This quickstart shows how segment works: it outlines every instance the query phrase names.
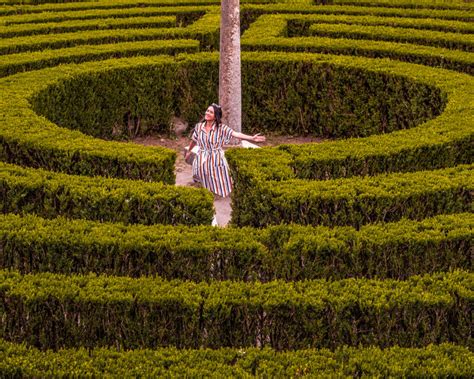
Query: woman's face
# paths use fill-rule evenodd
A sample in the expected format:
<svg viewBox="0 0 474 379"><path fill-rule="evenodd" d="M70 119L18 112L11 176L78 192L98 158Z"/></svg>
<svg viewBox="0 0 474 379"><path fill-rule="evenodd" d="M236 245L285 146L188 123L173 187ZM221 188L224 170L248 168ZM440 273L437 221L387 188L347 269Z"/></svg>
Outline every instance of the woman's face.
<svg viewBox="0 0 474 379"><path fill-rule="evenodd" d="M207 121L211 121L215 120L214 108L211 106L209 106L206 111L205 114L205 120Z"/></svg>

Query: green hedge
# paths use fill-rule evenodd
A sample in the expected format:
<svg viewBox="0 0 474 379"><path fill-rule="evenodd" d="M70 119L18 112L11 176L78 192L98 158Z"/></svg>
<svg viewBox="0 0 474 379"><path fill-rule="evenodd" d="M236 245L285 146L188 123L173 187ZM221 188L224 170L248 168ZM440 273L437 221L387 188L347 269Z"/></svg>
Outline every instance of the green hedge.
<svg viewBox="0 0 474 379"><path fill-rule="evenodd" d="M389 172L429 170L473 162L474 158L472 120L474 116L474 109L471 105L474 94L474 83L472 77L442 70L382 60L367 60L354 57L339 57L332 60L348 67L355 65L369 69L386 71L399 75L405 75L438 88L447 103L442 115L417 127L384 135L315 144L295 145L283 145L276 148L250 149L236 149L226 152L227 158L232 169L235 185L233 195L234 209L233 218L238 225L262 225L262 219L255 220L258 210L265 209L270 212L266 217L272 218L278 211L273 214L266 204L271 204L273 200L251 195L262 194L271 195L273 185L280 189L279 184L267 181L286 181L292 179L330 179L360 175L373 175ZM293 221L306 217L303 201L297 200L291 215L285 215L285 221L291 217ZM280 55L268 53L268 56L284 60L299 56L301 60L310 59L308 55ZM303 208L302 216L294 216L300 204ZM260 104L256 103L253 113L258 114ZM275 204L282 209L277 203L284 203L284 198L276 199ZM318 55L314 55L312 59L325 59ZM307 191L301 196L304 198L310 195ZM303 189L305 184L298 182ZM371 68L365 65L370 62ZM261 52L260 59L264 59Z"/></svg>
<svg viewBox="0 0 474 379"><path fill-rule="evenodd" d="M72 21L111 18L117 19L134 17L175 16L178 24L183 26L195 21L204 15L209 10L213 10L213 6L192 5L190 6L159 6L124 8L106 8L77 10L51 11L32 13L17 14L13 16L8 16L0 17L0 21L7 27L17 28L22 26L33 28L39 24ZM88 5L94 5L90 1ZM38 6L34 8L38 11Z"/></svg>
<svg viewBox="0 0 474 379"><path fill-rule="evenodd" d="M407 282L354 280L286 283L282 281L366 275L379 278L405 278L412 274L457 268L472 270L472 213L415 222L406 220L389 224L335 229L282 225L261 229L231 229L101 224L88 221L43 220L35 216L6 215L1 218L2 260L22 270L96 271L116 275L153 275L190 280L227 279L271 281L266 283L191 283L148 278L67 277L44 274L23 277L4 271L0 286L0 334L6 338L46 347L77 346L156 347L272 346L277 349L348 345L415 346L451 341L472 347L472 274L463 272L411 278ZM354 58L260 53L243 55L243 65L249 69L248 89L256 88L253 98L244 99L244 131L297 131L324 124L298 103L301 89L315 87L312 75L337 73L338 79L309 98L319 100L319 95L330 99L325 113L342 137L392 132L367 138L302 147L284 146L260 151L232 153L236 177L241 178L233 197L247 213L254 199L244 195L274 183L277 188L261 203L278 204L273 194L300 179L319 179L444 167L472 162L472 77L392 62ZM193 122L216 95L217 55L199 55L97 63L14 76L1 81L0 122L7 127L0 132L0 159L67 172L172 181L170 152L102 142L54 126L31 111L31 104L49 118L53 104L73 93L74 104L89 97L90 84L118 83L130 73L135 82L146 69L154 72L144 86L127 85L143 108L119 101L131 118L142 117L145 127L168 129L167 119L174 114ZM332 53L364 52L372 57L386 56L473 73L473 58L464 52L386 43L373 44L321 38L281 39L261 38L247 43L256 50L260 43L294 44L296 48L325 50L325 42L335 43ZM342 0L343 6L319 6L307 4L242 5L242 13L249 21L262 12L289 13L300 7L302 12L381 15L420 17L420 23L428 27L427 15L437 18L430 27L457 27L472 20L472 12L465 12L459 2L452 6L431 6L423 0L400 0L394 4L406 9L368 7L366 1L354 8ZM430 358L406 351L385 365L386 358L375 348L354 357L344 347L344 375L466 375L473 358L453 350L437 356L439 367L420 366ZM143 42L139 47L95 47L97 52L86 52L87 45L63 50L53 59L48 51L14 64L5 56L5 73L105 57L109 54L134 55L138 50L152 53L151 42ZM434 185L436 196L417 211L408 201L401 207L413 209L417 216L457 209L472 210L472 175L466 173L466 193L446 195L457 183L450 184L450 170L444 170ZM243 350L226 354L225 362L191 356L200 365L187 370L185 363L171 364L179 353L171 352L162 366L189 375L247 375L238 364ZM272 363L255 356L245 367L253 375L296 376L319 372L313 364L329 365L303 355L295 366L279 356ZM94 3L18 7L14 12L44 12L42 16L61 17L50 10L67 9L137 11L132 0L105 1ZM192 25L182 18L188 37L199 39L202 51L217 47L218 14L214 10ZM59 203L70 196L65 180L55 181L55 174L45 173L44 187L59 194L46 211L68 209L71 204ZM281 74L296 78L293 88L280 86L280 93L269 92L261 79L271 81ZM389 98L410 98L409 102L383 100L383 82L391 83ZM290 110L303 116L293 124L287 108L277 106L289 99L294 106ZM276 116L269 113L260 125L259 110L274 107L281 113ZM56 110L64 120L71 121L71 107ZM2 18L0 22L29 19L33 14ZM156 91L155 103L142 94L148 87ZM29 189L28 179L16 177L11 180ZM358 84L344 104L350 81ZM386 209L378 188L374 202ZM88 197L104 195L89 185ZM16 202L28 201L42 193L37 191ZM373 111L367 121L357 115L369 110ZM112 189L123 194L131 183ZM144 7L158 5L158 1L144 0ZM390 209L385 220L401 215ZM298 182L304 187L330 185ZM119 204L108 196L111 210ZM201 212L202 200L192 204ZM212 213L212 204L206 214L207 224ZM364 199L365 211L374 205ZM70 17L86 18L87 11ZM379 183L385 189L396 182ZM301 205L302 213L308 210L308 204ZM143 364L143 354L134 358ZM408 372L401 360L411 365ZM383 127L377 130L377 116ZM2 6L0 14L11 10ZM451 25L444 20L460 20ZM74 84L84 92L74 92ZM372 91L372 98L361 96ZM456 363L448 360L455 353ZM92 119L84 117L82 126Z"/></svg>
<svg viewBox="0 0 474 379"><path fill-rule="evenodd" d="M62 125L78 122L70 117L76 114L81 124L92 128L91 133L105 133L102 128L107 127L106 132L110 133L114 124L123 123L124 115L130 113L131 118L141 115L141 125L168 128L166 121L175 113L188 120L197 120L202 110L216 96L218 79L217 55L202 55L181 55L177 61L165 57L128 59L90 63L79 66L63 66L9 77L0 82L6 96L0 106L2 123L7 126L0 136L3 147L0 155L8 162L38 167L38 161L45 168L76 174L118 176L122 168L116 164L116 160L130 162L130 155L139 156L144 163L139 169L145 170L134 177L146 179L151 175L156 179L157 158L144 148L131 146L108 144L60 129L33 113L30 104L25 100L32 97L36 109L41 108L52 119ZM319 104L327 123L342 130L329 129L327 133L370 133L382 115L381 108L393 108L393 119L387 129L398 125L408 127L435 115L434 106L444 101L429 87L403 79L390 78L388 73L372 74L369 70L338 67L336 58L336 65L322 65L320 60L331 62L333 58L322 56L305 56L306 63L298 61L304 56L262 55L243 55L245 71L244 85L253 85L246 92L253 95L252 99L244 98L244 125L253 125L257 128L264 122L274 131L279 129L283 132L304 130L310 125L315 112L310 112L302 122L299 118L288 118L286 99L293 99L291 105L299 104L303 107L307 88L317 80L313 75L322 71L338 85L341 92L327 101L314 97L314 104ZM393 91L402 94L402 88L412 92L410 107L403 112L399 106L408 104L402 101L385 104L374 96L368 107L364 101L368 97L357 99L358 94L343 96L344 86L353 80L364 87L364 78L372 83L374 91L382 91L384 79L394 84ZM268 93L260 91L264 82L269 89L271 79L291 70L307 80L307 84L295 94L290 87L285 99L274 90L272 110L281 107L276 115L270 112L260 116L255 110L269 104ZM354 117L343 120L330 110L334 106L348 106L351 98L357 103L361 114L363 109L372 112L372 125L365 125L363 130L353 130L348 127ZM82 165L78 167L69 157L73 154L78 154ZM76 86L78 90L72 92L67 90L67 85ZM128 75L126 80L117 80L115 75ZM80 77L81 81L74 80L64 81L66 77L71 78ZM105 85L115 80L113 87ZM137 84L128 78L137 78ZM304 74L303 69L313 70ZM129 97L131 91L137 96ZM105 93L95 88L104 88ZM146 76L150 78L145 81L141 80ZM358 122L367 121L361 117ZM135 158L132 165L138 165ZM366 61L367 69L371 61ZM287 125L290 120L294 125ZM128 83L129 87L121 88Z"/></svg>
<svg viewBox="0 0 474 379"><path fill-rule="evenodd" d="M35 94L31 100L32 108L36 113L44 116L58 126L70 129L76 129L91 136L108 139L127 136L129 129L129 122L138 129L131 132L141 135L145 135L151 131L170 135L172 131L171 118L180 100L176 99L177 64L159 64L157 65L143 65L114 69L109 65L109 69L96 72L90 72L78 73L65 80L60 80Z"/></svg>
<svg viewBox="0 0 474 379"><path fill-rule="evenodd" d="M448 20L455 20L469 22L473 20L472 12L468 10L458 9L433 9L421 8L417 9L371 6L347 5L335 5L307 4L296 2L290 2L283 4L276 4L272 5L268 4L243 4L241 12L246 14L246 16L252 15L254 16L269 13L321 14L356 15L378 16L385 17L399 17L403 18L407 17L414 18L432 18Z"/></svg>
<svg viewBox="0 0 474 379"><path fill-rule="evenodd" d="M82 31L56 34L44 34L11 38L5 38L0 41L0 53L9 54L30 51L42 50L48 48L63 48L77 45L92 44L99 44L116 42L137 41L160 39L195 39L200 41L203 50L214 49L218 46L219 40L219 22L220 18L219 9L213 8L195 22L184 27L166 28L150 28L146 29L134 28L107 30Z"/></svg>
<svg viewBox="0 0 474 379"><path fill-rule="evenodd" d="M138 28L163 27L173 27L177 25L176 16L151 16L147 17L113 18L86 20L78 20L50 23L42 23L11 25L0 27L0 36L3 38L24 36L25 35L48 34L64 33L87 30Z"/></svg>
<svg viewBox="0 0 474 379"><path fill-rule="evenodd" d="M464 0L447 0L442 1L430 0L330 0L331 4L346 5L365 5L372 6L377 5L383 7L398 7L417 8L450 9L458 9L473 10L474 7L469 3Z"/></svg>
<svg viewBox="0 0 474 379"><path fill-rule="evenodd" d="M473 348L472 317L474 274L460 271L411 278L407 281L354 279L333 282L319 281L254 283L228 282L198 283L174 281L168 282L158 278L131 279L124 277L94 276L66 276L48 273L22 276L15 272L0 271L0 337L13 342L20 341L43 348L116 346L123 349L166 346L193 348L202 347L218 348L225 347L268 346L279 350L315 347L335 348L342 345L361 346L376 345L382 348L395 345L403 347L421 347L433 343L450 342Z"/></svg>
<svg viewBox="0 0 474 379"><path fill-rule="evenodd" d="M86 136L81 133L59 128L33 112L29 98L46 87L55 79L81 70L81 66L61 66L53 69L11 76L0 81L0 85L4 95L0 104L2 111L0 118L5 127L0 131L0 158L5 161L22 165L45 168L72 174L90 175L159 181L174 183L174 164L177 154L172 150L159 147L146 147L129 144L102 141ZM105 63L99 62L89 64L97 71L124 66L119 59ZM161 56L153 60L157 65L154 70L159 70L161 64L171 68L172 58ZM136 58L136 64L140 62L150 58ZM29 75L37 76L33 81Z"/></svg>
<svg viewBox="0 0 474 379"><path fill-rule="evenodd" d="M400 61L456 71L472 75L474 74L474 59L472 53L454 50L403 43L346 39L336 39L327 37L275 38L262 38L249 40L244 36L242 43L242 50L247 51L278 51L351 55L356 56L374 58L387 58Z"/></svg>
<svg viewBox="0 0 474 379"><path fill-rule="evenodd" d="M215 42L218 38L210 33L204 34L197 34L193 32L189 32L182 28L151 28L147 29L124 29L83 31L50 35L50 34L3 39L0 43L0 53L5 54L10 54L28 51L34 51L48 49L55 49L87 44L97 44L147 40L162 39L197 39L205 46Z"/></svg>
<svg viewBox="0 0 474 379"><path fill-rule="evenodd" d="M406 28L411 28L423 30L429 30L449 32L465 33L469 34L474 32L474 27L471 22L432 18L384 17L369 15L319 14L292 14L283 16L288 22L288 27L287 36L291 37L302 36L308 36L310 26L314 24L343 24L363 26L387 26L396 27L402 31ZM281 14L277 16L265 16L265 18L280 18L284 15Z"/></svg>
<svg viewBox="0 0 474 379"><path fill-rule="evenodd" d="M1 55L48 49L55 49L87 44L98 44L119 42L136 41L158 39L168 39L172 38L172 33L180 30L177 28L152 28L148 29L125 29L86 31L73 32L49 35L50 34L28 36L2 39L0 43L0 51ZM190 37L181 32L178 38L183 38Z"/></svg>
<svg viewBox="0 0 474 379"><path fill-rule="evenodd" d="M454 49L464 50L470 52L474 52L474 36L471 34L463 34L448 32L421 30L410 28L397 28L389 26L380 26L333 24L312 24L309 29L310 35L327 36L338 38L344 37L352 39L366 39L381 40L401 42L410 42L415 44L439 46Z"/></svg>
<svg viewBox="0 0 474 379"><path fill-rule="evenodd" d="M472 155L465 153L472 142L471 119L473 111L464 100L472 97L472 77L455 73L399 63L361 58L303 54L247 53L242 58L244 70L243 87L248 95L243 98L245 132L262 131L300 132L310 127L315 130L326 124L334 126L325 132L339 135L364 134L376 131L372 128L385 118L384 130L413 126L437 114L437 108L448 102L447 108L440 116L418 128L380 136L291 149L296 172L303 172L307 167L318 175L329 172L332 176L345 169L346 176L384 171L426 169L472 161ZM126 59L57 67L9 77L0 82L5 95L1 107L0 121L7 126L1 133L3 149L0 154L4 160L23 165L38 166L70 173L118 175L106 172L118 166L104 163L104 155L129 162L131 151L142 160L148 162L139 178L147 179L157 161L143 148L123 145L119 148L58 128L33 113L27 99L35 96L35 105L58 113L62 112L67 119L63 124L71 122L72 109L67 108L69 95L78 100L73 105L78 118L88 116L85 125L102 127L107 119L92 123L93 112L87 113L98 106L88 101L98 97L91 83L95 78L108 84L115 74L124 75L130 70L140 80L147 74L161 82L146 81L129 89L144 96L131 97L108 91L109 96L98 99L106 111L115 106L115 113L98 113L109 119L109 131L116 122L123 122L124 115L129 111L131 118L151 114L150 124L161 122L164 128L167 119L176 114L190 121L198 119L202 110L216 96L218 79L217 55L201 54L191 55L180 55L176 60L165 57ZM391 83L393 93L405 97L408 90L411 95L411 102L372 97L347 91L352 80L360 84L360 88L372 88L376 95L385 88L385 81ZM311 95L325 117L321 119L305 106L309 88L331 84L340 90L328 97L316 92ZM302 80L296 88L282 86L269 93L270 83L282 73ZM81 162L89 160L92 167L77 172L77 166L70 161L71 150L80 155ZM57 83L84 84L79 93L72 94ZM55 96L46 96L43 104L39 101L41 93L51 95L55 92L67 107L60 107ZM313 76L317 73L324 73L332 82L322 82ZM349 110L343 118L339 112L331 112L332 108ZM370 112L370 124L362 115L362 110ZM308 160L303 160L304 151L311 151ZM61 124L60 117L47 115ZM156 94L158 98L148 95L147 89ZM354 121L359 129L350 128ZM142 125L148 124L146 118L142 118ZM83 83L73 79L82 77ZM294 117L294 112L305 117ZM100 164L95 163L100 155ZM49 107L47 101L56 107ZM274 113L263 109L279 111ZM249 164L255 161L250 157Z"/></svg>
<svg viewBox="0 0 474 379"><path fill-rule="evenodd" d="M145 94L141 101L122 106L123 112L114 119L119 120L128 110L136 108L134 116L152 109L158 116L153 120L169 117L172 111L180 110L180 115L189 120L196 120L206 105L217 94L217 55L182 55L177 62L165 57L128 59L85 64L80 66L62 66L52 69L12 76L1 82L4 97L0 106L2 123L10 126L2 131L3 159L15 163L37 166L39 161L48 168L71 173L113 175L131 174L116 164L117 160L129 162L131 154L143 161L142 172L134 175L144 179L159 175L154 171L158 154L151 155L149 149L127 145L114 145L87 138L53 126L33 113L26 99L45 90L66 77L94 77L112 80L110 73L126 73L130 68L143 75L152 74L170 88L166 93L168 98L163 97L162 88L153 87L153 93L161 94L158 108L156 99L147 95L148 86L137 87ZM312 172L321 177L347 176L387 171L426 169L470 161L468 146L472 143L471 120L473 111L464 100L472 96L472 78L462 75L398 63L357 58L333 57L329 56L267 53L267 54L243 54L243 67L275 69L265 75L272 77L293 69L293 75L303 68L312 68L318 72L325 66L328 73L337 72L349 81L354 75L354 69L358 66L357 73L367 70L366 78L373 80L372 88L384 88L383 78L393 80L395 88L403 88L404 84L426 81L427 86L412 85L413 99L420 98L420 103L406 104L414 108L405 116L393 113L394 120L410 123L410 112L417 117L426 101L435 103L424 109L425 113L448 100L448 106L440 116L420 127L397 133L348 141L340 141L328 144L282 148L292 152L288 159L297 173ZM275 127L282 121L286 130L301 130L311 121L301 121L299 112L289 112L283 107L279 114L267 112L268 117L262 117L261 109L277 109L291 99L293 106L303 99L307 86L302 87L300 97L287 87L284 98L277 93L286 87L276 89L274 96L265 91L256 92L264 82L259 70L254 70L244 77L244 83L255 86L252 101L244 97L244 125L252 124L253 119ZM427 98L437 86L443 92L437 97ZM85 85L81 98L88 99L84 92L93 90ZM255 164L255 159L246 157L246 164ZM102 105L115 104L112 96ZM335 97L333 105L341 104L341 97ZM365 109L364 97L356 102ZM374 106L374 124L377 118L377 106ZM402 74L411 79L397 81ZM171 165L166 172L165 179L170 177ZM348 126L353 116L345 120ZM370 77L371 71L380 73ZM336 126L338 112L333 121ZM331 115L328 105L326 115ZM138 165L135 158L132 167ZM56 103L54 97L48 100ZM71 113L64 109L66 116ZM71 156L79 156L71 161ZM78 158L82 164L76 165Z"/></svg>
<svg viewBox="0 0 474 379"><path fill-rule="evenodd" d="M462 51L404 43L378 41L358 40L347 38L311 37L294 37L288 38L288 35L299 34L305 34L306 22L314 17L317 21L324 16L312 15L265 15L256 20L244 34L241 42L243 50L252 51L270 50L277 51L295 52L295 51L362 56L377 58L387 58L430 66L446 68L470 74L474 73L474 59L471 53Z"/></svg>
<svg viewBox="0 0 474 379"><path fill-rule="evenodd" d="M88 2L60 0L2 0L0 4L14 4L1 7L2 12L0 14L32 13L73 10L90 9L118 9L123 8L128 9L137 7L170 6L186 6L190 4L195 5L216 5L220 4L220 0L141 0L139 4L134 0L102 0L98 2L89 1ZM288 1L291 3L310 4L313 0L241 0L242 4L262 4L284 3Z"/></svg>
<svg viewBox="0 0 474 379"><path fill-rule="evenodd" d="M244 113L242 119L243 125L251 125L252 130L275 132L286 134L306 134L332 138L363 137L375 134L388 133L396 130L412 128L438 115L444 109L445 99L437 88L388 73L375 72L365 67L359 69L327 62L304 61L296 62L290 57L285 59L280 55L267 55L267 59L250 60L242 59L242 91Z"/></svg>
<svg viewBox="0 0 474 379"><path fill-rule="evenodd" d="M293 223L308 225L349 225L357 228L366 223L396 221L404 217L418 220L440 214L472 211L472 196L474 188L474 165L462 165L455 168L419 172L387 174L362 178L338 179L323 181L312 181L297 179L281 181L253 181L234 173L237 182L232 204L233 209L231 222L236 225L260 227L272 224ZM258 177L258 172L246 174L250 177ZM230 158L231 165L236 164Z"/></svg>
<svg viewBox="0 0 474 379"><path fill-rule="evenodd" d="M199 50L199 41L191 40L162 40L160 41L150 41L132 42L98 45L83 45L69 48L5 55L0 57L0 77L12 75L19 72L36 70L68 63L80 63L92 61L104 60L112 58L120 58L138 56L144 56L164 54L175 55L179 53L197 53Z"/></svg>
<svg viewBox="0 0 474 379"><path fill-rule="evenodd" d="M315 64L311 61L297 62L291 59L268 59L256 61L244 57L242 61L243 113L243 125L252 125L252 130L297 134L309 134L330 137L346 137L365 136L414 127L437 115L444 106L445 100L438 89L402 77L328 64ZM141 67L95 73L85 73L56 82L34 96L32 103L36 112L45 116L59 126L80 130L89 135L110 138L113 125L120 123L127 108L140 119L143 130L153 128L169 132L169 120L173 114L173 109L179 109L186 119L190 119L184 102L201 103L203 95L198 93L205 85L211 90L218 85L210 81L218 75L217 62L212 58L198 59L174 66ZM176 69L185 69L184 75L178 77ZM130 99L131 91L135 96ZM197 76L209 74L203 78ZM198 112L193 119L198 119ZM157 104L156 98L162 100ZM132 104L124 106L128 102Z"/></svg>
<svg viewBox="0 0 474 379"><path fill-rule="evenodd" d="M450 19L462 19L469 20L472 16L469 11L472 7L465 3L461 6L455 6L432 1L429 7L417 7L413 10L408 7L399 7L395 8L386 3L379 7L375 2L372 7L365 3L358 4L353 2L354 6L350 4L320 5L325 0L315 2L311 0L241 0L241 11L289 12L304 13L370 14L386 16L391 15L406 17L432 17ZM137 5L135 0L120 1L116 0L106 1L97 2L33 5L0 6L0 15L14 17L19 14L33 14L38 13L50 14L57 12L108 9L128 9L133 10ZM146 8L156 6L178 6L182 7L190 4L207 6L211 4L218 5L219 0L167 0L141 0L140 5Z"/></svg>
<svg viewBox="0 0 474 379"><path fill-rule="evenodd" d="M146 350L119 351L115 349L96 348L91 350L81 349L62 349L56 352L50 350L42 351L32 347L0 341L0 373L7 377L77 376L152 377L215 377L217 372L220 377L350 377L362 376L391 377L399 376L418 377L470 377L474 363L474 354L464 347L448 344L430 345L425 348L406 348L394 347L382 349L376 347L364 348L340 347L332 352L328 350L304 350L289 352L277 352L268 348L262 349L249 348L243 349L235 349L225 348L216 350L206 349L193 350L170 348Z"/></svg>
<svg viewBox="0 0 474 379"><path fill-rule="evenodd" d="M30 215L22 217L12 214L0 216L0 268L12 268L25 273L34 272L83 273L92 272L135 277L146 275L157 275L167 279L179 279L196 281L217 280L269 281L282 278L287 281L323 278L338 279L353 277L405 279L413 275L461 268L467 270L473 270L472 250L474 214L467 214L444 215L418 222L405 220L399 222L364 226L358 231L349 227L335 228L282 225L264 229L236 228L146 226L103 223L81 220L67 220L60 218L49 220Z"/></svg>
<svg viewBox="0 0 474 379"><path fill-rule="evenodd" d="M18 3L13 6L5 6L3 10L3 14L27 13L34 13L58 11L66 11L90 9L132 9L138 6L142 7L173 6L200 5L219 4L219 0L141 0L139 4L133 0L102 0L99 2L70 2L63 0L52 0L57 3L48 4L47 0L2 0L4 4L9 2ZM243 3L249 2L254 3L282 1L283 0L242 0ZM37 1L39 4L27 4L28 1L32 2ZM23 1L25 5L17 4ZM41 5L41 2L46 3Z"/></svg>
<svg viewBox="0 0 474 379"><path fill-rule="evenodd" d="M0 185L3 201L2 212L27 213L33 213L48 218L60 216L105 221L116 221L128 223L155 224L184 224L188 225L203 224L210 224L213 213L212 195L206 190L187 187L168 186L161 183L149 183L141 181L131 181L98 177L75 176L55 173L38 169L26 169L21 167L0 162Z"/></svg>

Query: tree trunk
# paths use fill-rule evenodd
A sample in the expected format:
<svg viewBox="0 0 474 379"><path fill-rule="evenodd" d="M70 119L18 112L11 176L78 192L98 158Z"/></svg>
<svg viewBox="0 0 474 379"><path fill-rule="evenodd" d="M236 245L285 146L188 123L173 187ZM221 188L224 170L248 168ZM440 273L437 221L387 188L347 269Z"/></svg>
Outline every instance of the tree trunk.
<svg viewBox="0 0 474 379"><path fill-rule="evenodd" d="M224 122L237 132L241 132L241 113L242 109L241 90L241 69L240 46L240 13L239 0L221 0L220 47L219 80L219 102L223 109L223 116Z"/></svg>

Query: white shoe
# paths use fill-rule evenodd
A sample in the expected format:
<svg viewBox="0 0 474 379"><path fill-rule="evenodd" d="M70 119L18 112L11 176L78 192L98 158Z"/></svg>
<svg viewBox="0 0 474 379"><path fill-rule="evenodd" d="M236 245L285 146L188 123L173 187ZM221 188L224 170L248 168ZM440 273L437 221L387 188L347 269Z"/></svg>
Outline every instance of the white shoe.
<svg viewBox="0 0 474 379"><path fill-rule="evenodd" d="M212 220L212 226L218 226L218 224L217 219L215 213Z"/></svg>

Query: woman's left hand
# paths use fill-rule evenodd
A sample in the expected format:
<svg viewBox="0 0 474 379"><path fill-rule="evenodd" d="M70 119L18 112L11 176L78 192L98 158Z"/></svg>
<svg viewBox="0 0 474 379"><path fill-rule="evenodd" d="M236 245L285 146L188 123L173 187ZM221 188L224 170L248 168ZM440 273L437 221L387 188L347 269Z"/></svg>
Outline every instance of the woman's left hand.
<svg viewBox="0 0 474 379"><path fill-rule="evenodd" d="M264 142L266 139L266 137L261 135L259 134L261 133L258 133L252 136L252 141L257 142Z"/></svg>

